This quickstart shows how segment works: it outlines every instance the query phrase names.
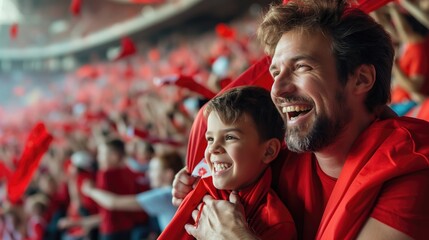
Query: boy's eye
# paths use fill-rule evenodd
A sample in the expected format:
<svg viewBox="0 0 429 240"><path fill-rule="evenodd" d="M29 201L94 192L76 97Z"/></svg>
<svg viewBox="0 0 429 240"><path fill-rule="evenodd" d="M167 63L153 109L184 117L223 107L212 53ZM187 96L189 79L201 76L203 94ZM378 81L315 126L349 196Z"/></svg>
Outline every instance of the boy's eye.
<svg viewBox="0 0 429 240"><path fill-rule="evenodd" d="M237 138L231 135L228 135L224 138L227 140L232 140L237 139Z"/></svg>
<svg viewBox="0 0 429 240"><path fill-rule="evenodd" d="M278 76L280 72L278 71L274 71L270 74L274 77Z"/></svg>
<svg viewBox="0 0 429 240"><path fill-rule="evenodd" d="M213 141L213 137L206 137L207 142L212 142Z"/></svg>

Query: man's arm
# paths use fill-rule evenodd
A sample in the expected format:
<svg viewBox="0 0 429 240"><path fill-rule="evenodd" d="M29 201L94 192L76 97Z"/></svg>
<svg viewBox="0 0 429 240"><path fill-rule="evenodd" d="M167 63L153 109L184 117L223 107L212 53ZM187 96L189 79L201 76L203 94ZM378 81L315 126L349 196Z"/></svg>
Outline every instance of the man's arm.
<svg viewBox="0 0 429 240"><path fill-rule="evenodd" d="M373 239L384 240L411 240L412 238L405 234L379 221L373 218L369 218L367 222L365 224L358 236L357 240Z"/></svg>
<svg viewBox="0 0 429 240"><path fill-rule="evenodd" d="M186 231L197 239L212 240L226 240L231 239L254 240L260 239L252 233L248 227L244 215L244 209L237 194L234 192L231 193L229 201L215 200L208 195L203 198L204 205L200 204L197 210L193 211L192 216L194 220L198 225L196 226L189 224L185 225ZM202 209L199 220L197 221L198 213L202 206Z"/></svg>
<svg viewBox="0 0 429 240"><path fill-rule="evenodd" d="M89 182L85 182L82 187L82 193L94 200L98 204L104 208L110 210L120 210L129 211L142 210L141 206L138 203L136 199L136 195L118 195L104 190L98 189L92 186Z"/></svg>

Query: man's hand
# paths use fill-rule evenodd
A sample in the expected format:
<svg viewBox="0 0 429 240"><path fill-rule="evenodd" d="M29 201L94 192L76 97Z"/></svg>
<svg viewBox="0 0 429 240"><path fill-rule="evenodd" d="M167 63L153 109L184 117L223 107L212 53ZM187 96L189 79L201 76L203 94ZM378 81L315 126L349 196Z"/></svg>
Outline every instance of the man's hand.
<svg viewBox="0 0 429 240"><path fill-rule="evenodd" d="M197 239L211 239L216 240L225 239L239 239L254 240L258 238L253 235L248 228L245 218L244 209L236 192L231 193L229 201L215 200L210 196L206 195L203 199L204 205L200 204L197 209L193 211L192 216L195 222L202 205L203 206L198 223L197 227L189 224L185 225L186 231Z"/></svg>
<svg viewBox="0 0 429 240"><path fill-rule="evenodd" d="M181 204L183 200L187 195L193 188L194 183L196 183L197 178L192 176L187 172L186 168L181 169L176 175L172 185L173 186L172 193L173 197L172 201L173 205L177 207Z"/></svg>

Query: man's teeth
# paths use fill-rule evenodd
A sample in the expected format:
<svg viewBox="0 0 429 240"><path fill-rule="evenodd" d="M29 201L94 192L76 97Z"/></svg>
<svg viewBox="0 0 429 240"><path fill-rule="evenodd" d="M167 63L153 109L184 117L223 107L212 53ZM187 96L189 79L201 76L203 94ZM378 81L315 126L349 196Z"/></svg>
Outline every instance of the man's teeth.
<svg viewBox="0 0 429 240"><path fill-rule="evenodd" d="M232 166L230 165L232 164L224 163L213 163L214 168L215 172L216 172L222 171L227 169Z"/></svg>
<svg viewBox="0 0 429 240"><path fill-rule="evenodd" d="M307 111L311 110L311 107L307 106L286 106L288 107L283 107L282 110L283 113L296 112L300 112Z"/></svg>

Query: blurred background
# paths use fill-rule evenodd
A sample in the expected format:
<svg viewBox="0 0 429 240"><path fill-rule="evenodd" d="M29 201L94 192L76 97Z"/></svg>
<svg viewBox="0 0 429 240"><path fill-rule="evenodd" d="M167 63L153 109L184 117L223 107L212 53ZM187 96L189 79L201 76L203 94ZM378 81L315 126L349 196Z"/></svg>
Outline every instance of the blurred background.
<svg viewBox="0 0 429 240"><path fill-rule="evenodd" d="M269 4L283 2L265 0L14 0L0 0L0 130L0 239L93 239L113 233L126 233L109 239L155 239L176 210L171 206L171 184L175 173L184 165L189 134L194 118L201 106L265 55L256 39L256 29ZM371 15L391 34L396 50L396 57L393 70L392 107L398 114L429 120L429 34L429 0L400 0L391 2ZM48 132L52 137L52 142L47 138ZM372 2L366 0L352 2Z"/></svg>

